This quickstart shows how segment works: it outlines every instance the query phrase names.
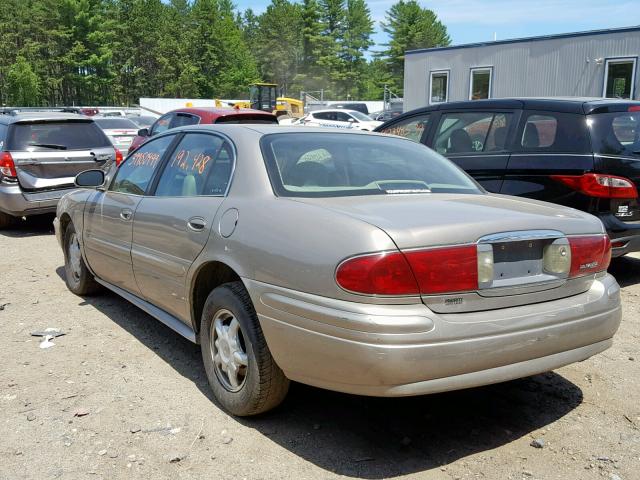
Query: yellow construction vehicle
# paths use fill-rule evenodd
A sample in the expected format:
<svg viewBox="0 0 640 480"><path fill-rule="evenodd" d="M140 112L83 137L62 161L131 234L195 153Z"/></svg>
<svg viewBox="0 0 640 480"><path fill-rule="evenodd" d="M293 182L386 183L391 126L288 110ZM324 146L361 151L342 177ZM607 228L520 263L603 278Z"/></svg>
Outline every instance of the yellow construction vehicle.
<svg viewBox="0 0 640 480"><path fill-rule="evenodd" d="M270 83L256 83L249 86L250 90L249 101L241 101L234 104L235 108L252 108L258 110L271 112L277 116L287 115L298 118L304 116L304 105L302 101L288 97L277 97L277 85Z"/></svg>

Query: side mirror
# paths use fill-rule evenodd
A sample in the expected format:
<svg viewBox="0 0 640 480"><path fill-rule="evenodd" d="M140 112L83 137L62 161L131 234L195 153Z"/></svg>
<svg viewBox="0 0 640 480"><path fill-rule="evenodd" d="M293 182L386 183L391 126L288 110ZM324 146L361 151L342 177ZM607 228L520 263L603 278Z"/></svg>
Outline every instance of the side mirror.
<svg viewBox="0 0 640 480"><path fill-rule="evenodd" d="M87 170L77 175L74 182L76 186L80 187L91 188L95 188L99 187L103 185L105 180L105 175L104 171L97 169L93 169L91 170Z"/></svg>
<svg viewBox="0 0 640 480"><path fill-rule="evenodd" d="M350 123L354 123L355 121L355 119L353 118L349 118L348 121Z"/></svg>
<svg viewBox="0 0 640 480"><path fill-rule="evenodd" d="M149 129L147 128L141 128L143 129L139 129L137 133L138 136L145 137L149 136Z"/></svg>

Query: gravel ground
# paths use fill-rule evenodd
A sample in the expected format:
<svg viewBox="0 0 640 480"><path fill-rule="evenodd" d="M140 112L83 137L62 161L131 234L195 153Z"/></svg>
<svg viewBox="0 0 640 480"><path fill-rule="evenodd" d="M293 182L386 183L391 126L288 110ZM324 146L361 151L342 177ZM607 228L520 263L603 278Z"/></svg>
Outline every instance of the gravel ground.
<svg viewBox="0 0 640 480"><path fill-rule="evenodd" d="M340 477L375 479L393 477L429 479L582 479L640 480L640 357L639 338L640 259L626 258L615 261L611 270L623 287L624 317L613 348L585 362L542 375L483 388L414 398L394 399L367 398L329 392L296 384L280 409L255 419L238 419L228 416L214 403L205 378L198 348L113 293L82 299L68 292L63 281L63 258L47 218L28 222L13 230L0 232L0 345L3 351L0 369L0 479L108 479L131 478L166 479L324 479ZM55 346L43 350L31 332L49 327L61 328L67 335L54 339Z"/></svg>

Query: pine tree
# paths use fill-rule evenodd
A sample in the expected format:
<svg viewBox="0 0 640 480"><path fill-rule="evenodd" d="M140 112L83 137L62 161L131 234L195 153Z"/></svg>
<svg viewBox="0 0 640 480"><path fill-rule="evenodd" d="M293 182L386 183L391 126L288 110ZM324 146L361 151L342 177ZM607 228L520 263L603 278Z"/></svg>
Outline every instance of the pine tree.
<svg viewBox="0 0 640 480"><path fill-rule="evenodd" d="M362 81L366 64L364 57L365 53L373 43L371 36L373 32L373 23L369 9L364 0L347 0L343 26L340 41L340 54L343 70L339 87L339 93L346 98L359 98L362 93Z"/></svg>
<svg viewBox="0 0 640 480"><path fill-rule="evenodd" d="M40 86L38 77L34 72L31 66L24 57L18 56L14 64L7 70L7 90L9 103L13 105L24 106L37 106L40 102Z"/></svg>
<svg viewBox="0 0 640 480"><path fill-rule="evenodd" d="M427 48L450 45L450 39L446 28L437 18L436 14L431 10L422 8L416 0L400 0L387 11L385 21L381 23L383 31L389 35L390 39L386 49L380 56L386 61L388 71L392 79L391 87L396 93L401 93L403 88L404 54L408 50L422 48Z"/></svg>

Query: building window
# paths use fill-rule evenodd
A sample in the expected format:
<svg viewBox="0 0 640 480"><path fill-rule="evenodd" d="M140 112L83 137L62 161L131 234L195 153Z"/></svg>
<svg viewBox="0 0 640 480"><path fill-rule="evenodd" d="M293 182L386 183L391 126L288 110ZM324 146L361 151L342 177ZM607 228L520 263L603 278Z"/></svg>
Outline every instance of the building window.
<svg viewBox="0 0 640 480"><path fill-rule="evenodd" d="M469 100L489 99L491 97L492 75L492 67L479 67L470 69L470 77Z"/></svg>
<svg viewBox="0 0 640 480"><path fill-rule="evenodd" d="M605 77L604 82L603 97L610 98L632 99L634 94L635 82L636 58L618 58L616 59L607 59L605 63Z"/></svg>
<svg viewBox="0 0 640 480"><path fill-rule="evenodd" d="M434 104L443 103L448 101L448 95L449 71L432 71L430 78L430 104Z"/></svg>

